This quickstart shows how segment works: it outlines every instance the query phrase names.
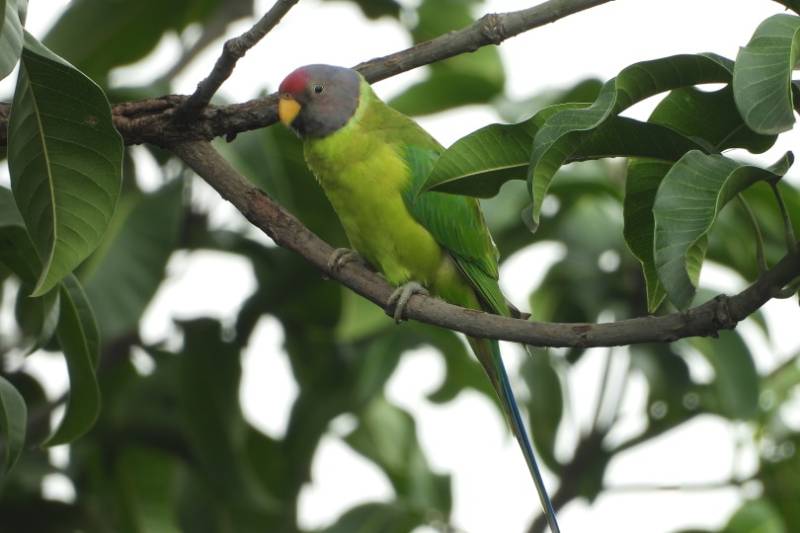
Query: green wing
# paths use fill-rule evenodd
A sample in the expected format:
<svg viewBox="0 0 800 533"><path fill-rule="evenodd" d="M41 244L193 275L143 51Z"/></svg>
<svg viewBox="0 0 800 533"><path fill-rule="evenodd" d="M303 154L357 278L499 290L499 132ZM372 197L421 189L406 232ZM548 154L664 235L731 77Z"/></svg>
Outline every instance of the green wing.
<svg viewBox="0 0 800 533"><path fill-rule="evenodd" d="M471 283L487 311L505 315L509 314L508 305L498 286L498 254L487 228L476 198L436 192L421 192L424 183L443 147L413 120L385 104L372 91L368 85L362 84L362 95L368 102L368 108L360 120L362 126L373 134L383 137L385 141L396 146L400 156L406 161L410 174L409 184L402 196L412 216L430 232L438 243L451 255L460 270Z"/></svg>
<svg viewBox="0 0 800 533"><path fill-rule="evenodd" d="M404 192L404 200L413 217L418 220L451 255L462 272L469 280L487 309L492 312L505 315L509 314L508 306L498 284L498 254L487 228L477 200L471 197L435 192L422 192L421 189L440 151L409 145L405 147L404 156L409 168L411 176L410 187Z"/></svg>

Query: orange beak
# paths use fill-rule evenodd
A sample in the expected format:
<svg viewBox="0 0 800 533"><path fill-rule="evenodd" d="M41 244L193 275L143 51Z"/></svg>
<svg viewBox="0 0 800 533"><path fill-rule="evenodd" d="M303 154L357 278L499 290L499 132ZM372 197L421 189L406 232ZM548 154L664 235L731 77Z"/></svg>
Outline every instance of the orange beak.
<svg viewBox="0 0 800 533"><path fill-rule="evenodd" d="M295 99L290 96L281 96L279 101L278 110L279 119L284 125L289 126L301 110L301 106Z"/></svg>

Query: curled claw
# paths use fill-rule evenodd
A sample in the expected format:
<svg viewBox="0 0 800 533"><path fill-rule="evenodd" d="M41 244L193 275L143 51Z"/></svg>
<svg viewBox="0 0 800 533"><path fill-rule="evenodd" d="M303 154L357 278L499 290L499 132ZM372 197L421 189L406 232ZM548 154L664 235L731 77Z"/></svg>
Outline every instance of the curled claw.
<svg viewBox="0 0 800 533"><path fill-rule="evenodd" d="M328 260L327 265L329 271L334 273L339 271L345 264L352 262L358 262L363 264L364 262L360 255L354 250L347 248L336 248L331 254Z"/></svg>
<svg viewBox="0 0 800 533"><path fill-rule="evenodd" d="M400 286L391 294L387 303L387 314L393 317L396 323L400 323L404 318L405 307L412 295L416 294L429 295L429 291L419 283L414 281L410 281Z"/></svg>

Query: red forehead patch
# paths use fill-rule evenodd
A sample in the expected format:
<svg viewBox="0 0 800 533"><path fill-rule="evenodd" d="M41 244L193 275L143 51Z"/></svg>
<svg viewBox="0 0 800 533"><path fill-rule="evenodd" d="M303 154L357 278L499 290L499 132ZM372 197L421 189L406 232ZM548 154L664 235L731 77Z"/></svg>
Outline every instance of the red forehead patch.
<svg viewBox="0 0 800 533"><path fill-rule="evenodd" d="M280 84L279 91L282 94L286 93L291 94L296 94L303 91L308 83L309 77L305 69L302 67L295 70L286 77Z"/></svg>

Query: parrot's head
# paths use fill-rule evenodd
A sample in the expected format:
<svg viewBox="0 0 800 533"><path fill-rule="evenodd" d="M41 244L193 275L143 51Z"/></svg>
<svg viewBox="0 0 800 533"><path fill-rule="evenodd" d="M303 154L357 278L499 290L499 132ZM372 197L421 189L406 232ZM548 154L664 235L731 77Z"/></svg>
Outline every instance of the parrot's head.
<svg viewBox="0 0 800 533"><path fill-rule="evenodd" d="M317 138L326 136L336 131L346 124L354 114L358 105L361 76L355 71L348 68L318 64L297 68L280 83L278 112L280 120L303 138Z"/></svg>

